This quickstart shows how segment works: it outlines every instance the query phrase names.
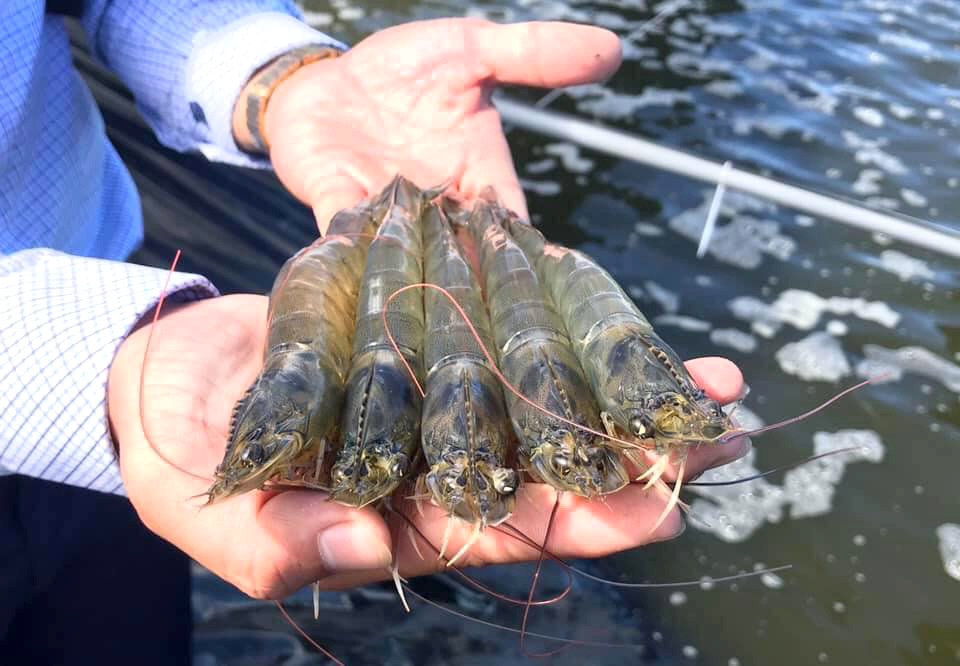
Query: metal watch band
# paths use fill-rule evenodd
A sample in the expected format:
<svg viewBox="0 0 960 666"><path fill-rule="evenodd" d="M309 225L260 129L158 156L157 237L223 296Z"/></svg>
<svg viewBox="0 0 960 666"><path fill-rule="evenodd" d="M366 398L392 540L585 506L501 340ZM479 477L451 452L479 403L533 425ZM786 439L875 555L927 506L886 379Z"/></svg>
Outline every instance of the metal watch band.
<svg viewBox="0 0 960 666"><path fill-rule="evenodd" d="M271 94L283 81L304 65L324 59L340 56L341 51L327 45L306 45L289 51L272 61L253 77L245 100L246 112L246 125L254 145L245 148L252 152L269 154L269 145L262 131L266 107Z"/></svg>

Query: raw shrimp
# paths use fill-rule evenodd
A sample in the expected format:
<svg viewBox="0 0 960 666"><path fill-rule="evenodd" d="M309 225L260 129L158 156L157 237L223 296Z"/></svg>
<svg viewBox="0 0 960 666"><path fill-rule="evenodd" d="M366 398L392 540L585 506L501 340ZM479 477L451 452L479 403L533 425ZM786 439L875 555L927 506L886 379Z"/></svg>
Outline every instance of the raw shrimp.
<svg viewBox="0 0 960 666"><path fill-rule="evenodd" d="M421 350L424 330L423 291L418 289L405 291L387 304L386 300L395 290L423 281L421 213L429 193L422 192L409 181L397 176L387 188L385 217L368 251L368 259L360 286L351 367L347 382L347 394L341 418L341 446L331 472L331 498L339 502L357 507L369 504L389 495L408 472L418 452L422 401L419 386L423 379ZM392 332L397 347L387 342L384 319Z"/></svg>
<svg viewBox="0 0 960 666"><path fill-rule="evenodd" d="M425 293L426 328L424 342L426 385L422 419L422 448L430 468L417 485L428 488L434 501L450 514L474 525L474 534L454 560L474 541L485 526L501 524L512 514L520 476L508 460L511 435L501 386L467 324L452 303L441 293L432 289ZM488 349L492 348L487 318L478 284L470 266L460 253L445 215L437 205L431 204L424 215L425 259L425 281L443 287L458 301Z"/></svg>
<svg viewBox="0 0 960 666"><path fill-rule="evenodd" d="M521 394L547 410L596 431L601 428L598 406L565 332L563 324L543 290L536 272L527 257L498 222L506 217L506 211L495 204L479 202L469 218L468 225L475 241L482 268L486 298L501 372ZM582 496L592 497L617 491L628 483L629 478L616 449L601 437L571 426L548 415L510 392L506 392L508 411L519 442L520 453L534 475L559 490L568 490Z"/></svg>
<svg viewBox="0 0 960 666"><path fill-rule="evenodd" d="M331 436L342 403L354 329L357 294L367 250L383 206L368 203L336 214L326 237L299 251L285 263L278 274L270 295L267 338L263 370L235 407L223 461L216 469L214 482L207 493L209 503L262 487L271 480L299 480L317 486L326 442Z"/></svg>

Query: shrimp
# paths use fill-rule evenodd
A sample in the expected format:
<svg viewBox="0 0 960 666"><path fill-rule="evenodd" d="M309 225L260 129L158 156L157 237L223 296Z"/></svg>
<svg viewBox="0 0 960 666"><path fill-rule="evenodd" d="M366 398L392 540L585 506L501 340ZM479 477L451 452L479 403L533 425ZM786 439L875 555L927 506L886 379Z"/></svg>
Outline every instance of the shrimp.
<svg viewBox="0 0 960 666"><path fill-rule="evenodd" d="M423 378L421 352L424 328L423 290L410 290L400 294L387 305L386 300L393 292L405 286L423 282L421 225L419 219L427 197L409 181L397 176L387 188L388 211L368 251L368 260L360 286L351 368L347 379L346 398L341 418L341 447L331 473L331 498L348 506L365 506L390 494L405 476L418 452L422 400L419 390ZM388 343L384 326L384 306L386 319L397 344L396 348Z"/></svg>
<svg viewBox="0 0 960 666"><path fill-rule="evenodd" d="M533 261L556 306L602 410L601 417L611 436L617 428L639 439L650 440L659 454L678 452L681 467L690 445L718 441L735 429L728 416L695 382L676 353L659 337L645 317L612 277L589 256L581 252L547 242L537 229L512 217L507 224L511 234ZM664 470L668 457L664 455L649 472L657 479Z"/></svg>
<svg viewBox="0 0 960 666"><path fill-rule="evenodd" d="M600 410L564 330L564 326L542 289L538 276L524 253L498 222L507 212L496 205L480 202L470 216L469 224L479 255L500 369L511 385L543 408L596 431L600 428ZM506 392L508 411L519 442L520 454L534 475L559 490L568 490L584 497L592 497L614 492L627 485L629 478L616 449L601 437L570 426L549 416L512 393Z"/></svg>
<svg viewBox="0 0 960 666"><path fill-rule="evenodd" d="M382 207L370 203L338 213L331 222L329 235L296 253L280 269L270 295L267 338L263 370L234 408L225 455L206 494L210 503L262 487L269 481L294 478L294 474L307 468L302 477L306 485L317 485L326 441L330 439L344 394L344 382L348 368L358 288L368 246Z"/></svg>
<svg viewBox="0 0 960 666"><path fill-rule="evenodd" d="M426 324L424 342L426 385L421 424L422 448L430 468L418 481L418 488L426 486L435 503L451 515L474 525L473 535L467 543L448 563L457 559L478 537L484 526L501 524L513 514L519 473L507 464L511 438L501 386L469 328L450 300L436 290L428 290L425 296ZM443 287L456 298L487 348L491 348L488 321L476 279L470 266L460 253L445 215L437 205L431 203L423 218L425 245L425 281Z"/></svg>

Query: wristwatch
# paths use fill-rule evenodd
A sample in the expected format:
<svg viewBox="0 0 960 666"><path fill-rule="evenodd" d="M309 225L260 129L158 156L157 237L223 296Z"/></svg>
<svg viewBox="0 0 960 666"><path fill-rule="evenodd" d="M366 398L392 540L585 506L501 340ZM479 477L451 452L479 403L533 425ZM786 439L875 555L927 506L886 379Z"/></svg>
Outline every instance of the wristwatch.
<svg viewBox="0 0 960 666"><path fill-rule="evenodd" d="M296 48L281 55L255 73L245 88L246 97L244 101L246 114L246 126L254 145L243 147L250 152L269 154L269 146L262 129L267 104L272 93L281 83L301 67L320 60L339 56L342 51L327 45L318 45L314 44Z"/></svg>

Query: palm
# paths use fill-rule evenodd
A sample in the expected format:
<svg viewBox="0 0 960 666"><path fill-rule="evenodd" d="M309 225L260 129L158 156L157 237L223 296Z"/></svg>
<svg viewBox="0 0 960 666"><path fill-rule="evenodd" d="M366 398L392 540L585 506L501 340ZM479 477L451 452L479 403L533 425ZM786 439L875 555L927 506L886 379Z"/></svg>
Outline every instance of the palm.
<svg viewBox="0 0 960 666"><path fill-rule="evenodd" d="M210 481L215 466L222 459L232 406L255 377L262 362L266 299L260 296L238 295L198 302L170 312L155 325L145 366L143 361L151 326L130 335L118 354L109 390L111 420L120 442L121 467L128 494L146 525L212 570L254 596L277 597L325 574L317 557L316 535L331 525L349 524L357 529L356 548L362 548L377 539L389 544L388 527L373 509L351 509L325 500L324 494L311 491L254 492L198 510ZM550 541L550 551L563 555L598 556L673 535L680 517L674 513L654 535L650 530L667 500L632 486L600 503L565 495ZM525 483L511 523L539 542L556 494L543 484ZM463 560L466 565L531 559L535 551L494 530L488 530ZM730 363L704 359L693 366L698 377L717 399L729 399L740 390L740 375ZM417 544L426 559L421 559L403 532L404 522L395 516L391 519L395 547L403 572L411 575L439 569L440 564L427 545ZM440 509L425 502L422 516L408 506L402 507L433 544L440 544L448 519ZM729 447L696 453L689 466L694 473L737 454ZM386 576L383 570L328 577L324 585L342 587ZM458 527L450 541L449 553L457 550L469 531ZM140 396L141 367L144 378Z"/></svg>
<svg viewBox="0 0 960 666"><path fill-rule="evenodd" d="M299 198L313 207L322 231L332 213L380 190L395 173L401 173L423 187L445 184L469 198L491 184L509 207L525 216L526 208L497 112L489 103L489 94L494 84L507 82L541 86L559 86L591 81L609 75L619 62L619 46L613 34L589 27L547 23L498 26L482 21L449 19L401 25L372 35L340 58L303 67L276 90L268 106L265 130L271 144L271 158L280 180Z"/></svg>

